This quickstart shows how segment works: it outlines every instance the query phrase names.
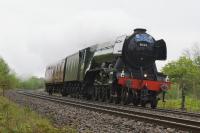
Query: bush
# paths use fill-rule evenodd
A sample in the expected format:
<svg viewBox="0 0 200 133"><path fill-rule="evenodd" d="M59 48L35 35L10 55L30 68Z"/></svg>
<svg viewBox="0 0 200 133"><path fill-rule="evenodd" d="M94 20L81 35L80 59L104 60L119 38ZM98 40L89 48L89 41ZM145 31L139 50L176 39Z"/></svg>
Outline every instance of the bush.
<svg viewBox="0 0 200 133"><path fill-rule="evenodd" d="M33 77L30 78L24 81L21 81L20 84L20 88L27 89L37 89L44 88L44 79L38 78L33 76Z"/></svg>
<svg viewBox="0 0 200 133"><path fill-rule="evenodd" d="M30 78L26 80L22 80L16 76L16 74L12 71L10 69L7 63L0 57L0 89L4 89L2 90L9 89L18 88L29 89L33 89L44 88L44 79L35 77L36 76L33 76Z"/></svg>

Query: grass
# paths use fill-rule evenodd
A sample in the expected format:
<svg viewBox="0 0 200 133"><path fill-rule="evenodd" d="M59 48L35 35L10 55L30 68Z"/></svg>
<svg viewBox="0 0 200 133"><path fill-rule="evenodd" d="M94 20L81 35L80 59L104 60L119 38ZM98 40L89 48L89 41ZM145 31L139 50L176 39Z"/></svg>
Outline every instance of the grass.
<svg viewBox="0 0 200 133"><path fill-rule="evenodd" d="M24 108L20 107L16 104L8 100L7 98L0 96L0 133L72 133L76 132L76 130L72 128L68 127L59 128L55 128L52 124L48 119L42 117L36 113L30 110L29 108L25 107Z"/></svg>
<svg viewBox="0 0 200 133"><path fill-rule="evenodd" d="M182 92L181 91L177 85L178 84L172 84L171 89L167 91L166 96L166 101L164 104L161 99L158 103L158 107L162 108L171 109L181 109L181 96ZM198 92L194 93L186 93L185 106L186 111L196 112L200 112L200 99L197 94L199 94L200 93L197 89Z"/></svg>
<svg viewBox="0 0 200 133"><path fill-rule="evenodd" d="M187 111L196 112L200 112L200 100L196 99L186 96L185 106L186 110ZM174 99L166 100L166 102L164 103L161 101L158 102L158 107L162 108L171 109L180 109L181 107L181 100L180 98L178 99Z"/></svg>

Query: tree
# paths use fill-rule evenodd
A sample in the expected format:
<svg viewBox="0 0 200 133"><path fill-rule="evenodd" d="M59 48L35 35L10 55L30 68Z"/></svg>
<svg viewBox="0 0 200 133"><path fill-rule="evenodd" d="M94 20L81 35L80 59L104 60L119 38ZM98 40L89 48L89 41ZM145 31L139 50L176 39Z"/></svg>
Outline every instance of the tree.
<svg viewBox="0 0 200 133"><path fill-rule="evenodd" d="M9 79L8 81L9 77L9 72L10 70L8 66L2 58L0 58L0 88L3 89L3 96L4 94L4 89L9 87Z"/></svg>
<svg viewBox="0 0 200 133"><path fill-rule="evenodd" d="M183 55L191 59L191 61L192 59L194 63L199 66L200 69L200 44L199 43L195 43L190 49L185 49L183 53Z"/></svg>
<svg viewBox="0 0 200 133"><path fill-rule="evenodd" d="M171 81L177 83L179 88L182 92L182 108L184 108L185 92L189 92L191 90L189 89L195 87L193 86L194 82L195 84L199 82L200 69L198 67L194 62L194 61L189 58L185 56L181 56L177 61L173 61L165 65L162 70L164 73L168 75Z"/></svg>
<svg viewBox="0 0 200 133"><path fill-rule="evenodd" d="M17 78L16 74L12 71L10 69L8 65L3 59L4 58L0 58L0 89L4 90L3 91L3 96L4 94L5 89L17 88L32 89L44 88L44 79L35 77L36 76L33 76L30 78L24 81L18 78Z"/></svg>
<svg viewBox="0 0 200 133"><path fill-rule="evenodd" d="M187 57L191 59L196 66L198 67L198 68L200 72L200 43L196 43L190 48L185 50L183 54ZM195 78L196 81L193 80L193 95L196 94L197 98L200 98L200 76L198 76L196 80Z"/></svg>
<svg viewBox="0 0 200 133"><path fill-rule="evenodd" d="M17 78L15 73L11 71L8 65L4 60L3 58L0 58L0 89L4 90L3 91L3 96L4 94L5 89L15 88L15 87L19 85L19 79Z"/></svg>
<svg viewBox="0 0 200 133"><path fill-rule="evenodd" d="M32 77L26 80L21 82L21 88L28 89L35 89L44 88L44 80L40 78L38 78L34 76L32 76Z"/></svg>
<svg viewBox="0 0 200 133"><path fill-rule="evenodd" d="M193 61L189 58L185 56L181 56L177 61L173 61L167 64L163 67L162 71L168 75L172 81L177 82L184 81L185 83L189 83L189 82L194 79L190 79L193 78L197 78L198 76L199 70L197 65L195 65Z"/></svg>

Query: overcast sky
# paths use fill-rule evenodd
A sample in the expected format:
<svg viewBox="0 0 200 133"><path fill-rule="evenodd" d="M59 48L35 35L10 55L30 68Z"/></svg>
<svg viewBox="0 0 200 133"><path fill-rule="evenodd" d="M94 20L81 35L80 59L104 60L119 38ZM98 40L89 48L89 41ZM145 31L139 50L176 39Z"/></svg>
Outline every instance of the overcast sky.
<svg viewBox="0 0 200 133"><path fill-rule="evenodd" d="M168 48L168 60L163 62L156 62L160 69L166 62L178 58L184 49L191 47L195 43L200 43L200 0L97 0L26 0L0 0L0 54L7 62L12 69L19 75L31 75L44 76L45 66L50 63L54 62L80 49L93 44L111 40L120 35L132 33L133 29L139 27L146 28L148 32L156 39L160 39L162 38L166 41Z"/></svg>

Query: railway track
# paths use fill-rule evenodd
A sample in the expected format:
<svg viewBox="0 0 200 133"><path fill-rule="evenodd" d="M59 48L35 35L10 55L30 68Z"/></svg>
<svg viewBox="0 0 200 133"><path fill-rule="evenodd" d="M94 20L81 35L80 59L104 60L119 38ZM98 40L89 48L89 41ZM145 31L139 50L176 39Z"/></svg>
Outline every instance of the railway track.
<svg viewBox="0 0 200 133"><path fill-rule="evenodd" d="M200 118L200 113L196 113L184 111L178 110L167 109L159 108L154 109L150 108L146 108L138 106L136 108L135 106L131 108L143 109L141 110L152 111L166 113L174 114L186 116L197 118ZM125 105L124 107L126 107Z"/></svg>
<svg viewBox="0 0 200 133"><path fill-rule="evenodd" d="M106 103L97 101L97 103L99 103L107 105L111 105L119 107L123 107L133 109L139 109L147 111L159 112L163 113L167 113L180 115L187 116L191 117L198 118L200 119L200 113L189 112L185 111L177 110L169 109L159 108L153 109L149 107L134 106L126 105L116 104L110 103Z"/></svg>
<svg viewBox="0 0 200 133"><path fill-rule="evenodd" d="M200 118L200 113L196 113L183 111L177 110L164 109L160 108L154 109L149 108L149 110L158 111L158 112L171 113L180 115L184 115L192 117Z"/></svg>
<svg viewBox="0 0 200 133"><path fill-rule="evenodd" d="M42 94L38 94L30 92L18 91L18 93L28 96L29 96L42 99L44 100L48 100L54 102L56 102L62 104L67 104L73 106L79 107L91 110L118 116L123 117L125 117L131 119L135 119L147 122L165 126L166 127L171 127L179 129L184 130L190 131L196 133L200 132L200 121L190 120L191 119L180 118L169 116L159 114L153 113L155 114L144 112L136 111L123 108L119 108L119 106L112 106L94 103L89 102L85 101L76 100L72 99L61 98L61 97L50 96ZM161 109L157 109L158 111L162 111L161 110L164 112L164 110ZM179 111L175 111L176 113L181 112ZM172 110L166 110L169 112ZM195 114L193 113L192 115L194 116Z"/></svg>
<svg viewBox="0 0 200 133"><path fill-rule="evenodd" d="M131 108L129 109L133 108L134 109L139 109L147 111L159 112L163 113L167 113L180 115L187 116L191 117L198 118L200 119L200 113L189 112L185 111L178 110L168 109L158 108L154 109L146 107L136 106L125 105L117 104L109 103L105 102L95 101L96 104L97 103L102 104L107 106L111 105L119 107ZM85 100L83 101L88 102L94 103L93 101L88 101L84 99L81 100ZM55 94L55 97L61 98L61 97L60 96L56 96ZM71 98L69 99L76 100L78 99ZM66 98L67 97L62 97L62 98Z"/></svg>

